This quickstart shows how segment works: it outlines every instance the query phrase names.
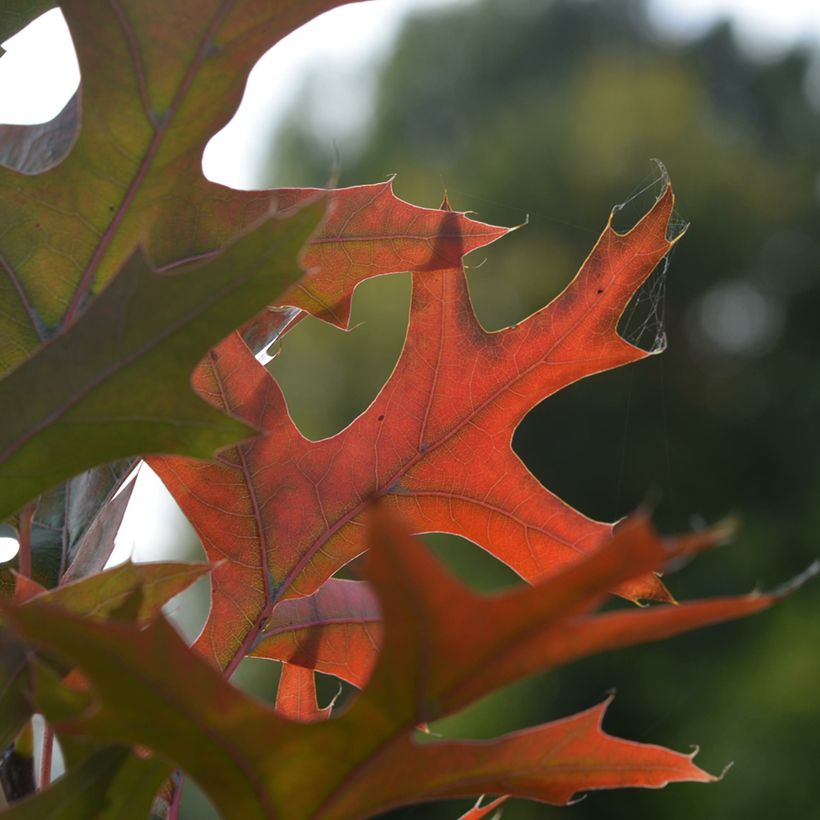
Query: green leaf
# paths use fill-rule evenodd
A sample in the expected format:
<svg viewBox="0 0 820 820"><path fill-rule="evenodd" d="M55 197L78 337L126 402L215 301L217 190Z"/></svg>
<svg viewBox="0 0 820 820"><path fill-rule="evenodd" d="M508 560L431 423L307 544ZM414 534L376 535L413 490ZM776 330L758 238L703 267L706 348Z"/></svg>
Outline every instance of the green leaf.
<svg viewBox="0 0 820 820"><path fill-rule="evenodd" d="M29 659L31 652L8 628L0 626L0 750L5 749L15 738L31 714L30 691L31 693Z"/></svg>
<svg viewBox="0 0 820 820"><path fill-rule="evenodd" d="M88 757L44 791L16 803L2 814L3 820L92 820L106 818L121 820L144 820L149 814L155 793L169 773L169 766L157 758L141 759L125 748L104 747Z"/></svg>
<svg viewBox="0 0 820 820"><path fill-rule="evenodd" d="M64 0L60 4L76 49L82 77L80 94L50 125L0 130L0 157L12 168L0 170L0 297L0 374L8 371L47 340L70 325L142 244L158 267L216 252L256 223L276 205L276 193L236 191L206 180L201 170L202 153L209 139L228 122L240 101L249 69L276 41L313 16L339 4L339 0L238 0L228 3L218 0ZM0 24L10 33L44 8L43 4L4 0Z"/></svg>
<svg viewBox="0 0 820 820"><path fill-rule="evenodd" d="M185 265L183 271L155 272L137 252L99 299L94 301L79 321L57 336L0 382L0 415L4 420L0 441L0 521L47 489L92 466L143 453L185 453L200 458L253 433L249 427L222 414L197 397L189 387L190 372L207 350L243 321L265 306L272 296L298 277L298 253L321 217L322 204L315 203L282 219L271 218L220 254L207 261Z"/></svg>
<svg viewBox="0 0 820 820"><path fill-rule="evenodd" d="M183 562L171 562L135 564L129 562L101 573L42 593L35 598L39 604L48 603L61 607L62 611L74 613L83 617L101 618L114 612L126 602L135 590L141 591L139 608L134 617L136 624L145 623L157 617L163 605L175 595L182 591L208 571L208 565ZM0 625L0 749L11 742L32 714L31 691L31 666L34 652L4 626Z"/></svg>
<svg viewBox="0 0 820 820"><path fill-rule="evenodd" d="M165 604L174 596L185 589L209 571L209 565L201 563L178 562L137 563L127 562L95 575L64 585L36 596L39 602L59 606L67 611L86 617L104 618L119 609L136 590L140 593L140 602L132 620L138 624L145 624L156 618Z"/></svg>

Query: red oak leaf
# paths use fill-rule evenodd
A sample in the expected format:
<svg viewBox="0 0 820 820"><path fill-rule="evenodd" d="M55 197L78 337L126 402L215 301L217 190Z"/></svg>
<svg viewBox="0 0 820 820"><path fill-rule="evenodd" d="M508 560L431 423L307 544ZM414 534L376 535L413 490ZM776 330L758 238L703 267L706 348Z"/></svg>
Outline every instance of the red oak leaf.
<svg viewBox="0 0 820 820"><path fill-rule="evenodd" d="M596 548L611 532L611 525L590 520L544 489L511 449L512 435L522 419L539 401L579 379L650 355L619 337L616 324L631 297L672 246L667 231L675 200L669 187L650 211L628 234L618 234L609 224L573 282L553 302L514 327L490 334L475 319L461 267L415 274L409 325L403 351L393 373L369 408L338 435L316 442L303 438L289 417L280 388L235 335L216 348L194 374L194 386L204 398L264 431L257 439L224 452L219 461L203 462L174 456L149 459L198 532L211 561L226 559L213 573L212 612L197 645L218 664L231 670L252 648L275 604L284 598L309 595L364 548L363 512L371 497L384 497L410 521L415 532L442 531L465 536L513 568L522 578L535 583ZM626 598L669 600L669 593L651 571L614 589Z"/></svg>
<svg viewBox="0 0 820 820"><path fill-rule="evenodd" d="M303 266L314 273L295 285L278 299L277 304L294 306L341 327L348 327L352 294L356 286L366 279L392 272L444 269L457 266L465 254L500 238L511 230L478 222L459 212L414 206L396 197L393 191L392 180L380 183L327 191L328 209L325 218L303 254ZM324 192L317 189L279 189L277 193L279 207L286 212L307 202Z"/></svg>
<svg viewBox="0 0 820 820"><path fill-rule="evenodd" d="M302 254L302 267L311 273L283 293L272 307L257 316L242 329L243 338L255 352L264 350L292 323L293 315L280 309L286 306L301 309L339 327L348 328L352 294L359 283L369 278L397 272L434 270L458 265L464 254L493 242L511 230L476 222L463 213L416 207L396 197L391 180L381 183L329 190L311 189L279 189L275 192L279 210L285 216L321 195L328 202L325 217Z"/></svg>

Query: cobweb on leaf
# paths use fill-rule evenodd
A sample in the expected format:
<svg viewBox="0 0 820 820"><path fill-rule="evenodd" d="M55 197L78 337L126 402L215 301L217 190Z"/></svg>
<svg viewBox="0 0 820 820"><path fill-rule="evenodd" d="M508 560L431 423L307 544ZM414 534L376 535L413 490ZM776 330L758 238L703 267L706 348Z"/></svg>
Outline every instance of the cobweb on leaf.
<svg viewBox="0 0 820 820"><path fill-rule="evenodd" d="M636 293L630 302L619 324L619 333L630 343L653 354L661 352L666 348L667 342L665 316L666 304L667 278L672 252L670 251ZM652 161L655 166L649 180L642 183L640 187L623 202L613 208L612 217L613 228L621 232L628 230L646 213L665 191L670 179L663 163L657 159ZM689 224L674 210L667 229L667 239L671 240L681 235Z"/></svg>

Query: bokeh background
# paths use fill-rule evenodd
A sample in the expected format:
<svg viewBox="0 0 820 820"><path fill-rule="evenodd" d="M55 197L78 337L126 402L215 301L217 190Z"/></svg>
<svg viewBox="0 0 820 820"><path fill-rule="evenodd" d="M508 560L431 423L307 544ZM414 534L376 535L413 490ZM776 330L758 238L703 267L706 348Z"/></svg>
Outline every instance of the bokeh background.
<svg viewBox="0 0 820 820"><path fill-rule="evenodd" d="M453 205L493 223L528 226L469 258L471 289L479 318L489 330L505 327L544 305L572 278L617 204L619 226L626 227L650 205L664 179L653 157L663 161L678 195L678 217L692 224L668 265L652 279L622 331L646 346L668 342L662 356L573 385L534 410L515 433L514 448L543 483L589 516L613 521L647 502L660 529L671 533L736 515L744 525L734 544L703 557L667 580L680 599L774 587L804 569L820 552L820 235L820 13L814 35L748 26L752 10L772 3L734 2L740 24L685 25L712 1L599 0L381 0L357 32L340 25L341 16L319 24L307 38L278 45L279 66L250 80L255 114L245 107L206 152L206 173L241 187L375 182L396 173L396 193L417 204L437 206L446 187ZM656 644L602 655L513 686L432 729L451 736L487 737L585 709L617 689L605 728L615 734L683 749L700 744L699 764L716 773L735 763L722 782L712 786L678 785L661 791L600 792L565 810L514 800L503 810L506 819L567 817L573 820L816 817L816 779L820 762L820 597L816 583L765 615ZM407 275L365 282L354 297L353 330L346 334L308 318L286 336L270 368L283 385L293 416L306 436L334 434L366 407L390 372L401 347L409 300ZM192 530L161 500L146 473L120 537L120 557L202 556ZM516 583L514 575L472 545L451 537L429 536L428 541L455 570L479 589L494 590ZM56 93L53 110L27 115L0 110L3 121L39 121L56 113L77 82L50 44L43 83ZM275 664L248 660L239 671L238 682L266 698L275 692ZM207 587L173 604L182 629L194 635L207 607ZM397 810L392 818L455 818L468 802ZM186 793L185 818L199 820L214 816L194 787ZM0 87L6 99L18 85L4 73L15 54L0 59ZM813 2L781 0L783 10L815 7ZM24 102L49 96L29 88L18 95ZM324 49L303 60L310 37ZM336 693L334 683L322 681L326 698Z"/></svg>

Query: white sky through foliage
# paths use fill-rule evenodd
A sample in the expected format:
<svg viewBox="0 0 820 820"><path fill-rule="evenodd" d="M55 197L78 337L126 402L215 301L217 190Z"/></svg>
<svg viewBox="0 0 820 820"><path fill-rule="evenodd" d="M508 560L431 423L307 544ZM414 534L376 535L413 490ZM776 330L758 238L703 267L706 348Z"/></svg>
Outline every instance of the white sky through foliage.
<svg viewBox="0 0 820 820"><path fill-rule="evenodd" d="M471 0L374 0L336 9L290 35L262 58L250 76L244 101L233 120L208 146L204 165L209 178L238 187L250 186L257 163L267 154L267 147L259 144L258 133L270 131L270 124L283 116L304 77L320 64L366 66L387 56L404 17L413 11L439 6L470 5ZM6 43L8 53L0 59L0 122L33 123L46 121L57 114L79 83L79 72L68 32L60 12L50 11ZM820 44L820 0L650 0L651 19L667 34L696 37L721 17L728 16L735 22L742 44L757 53L768 54L798 43ZM138 556L147 557L151 550L140 547L161 538L168 525L163 515L143 515L138 510L163 505L159 481L150 475L142 477L118 539L118 556L122 561L135 545ZM362 87L353 95L353 115L366 116L368 87L362 78L375 76L375 72L358 72ZM0 561L7 560L16 551L16 542L0 534Z"/></svg>
<svg viewBox="0 0 820 820"><path fill-rule="evenodd" d="M322 64L365 66L387 55L404 18L411 12L442 6L470 5L473 0L372 0L335 9L291 34L261 59L249 78L246 96L235 118L209 145L205 159L206 174L217 181L241 187L250 185L258 162L267 154L267 147L259 145L256 136L285 112L303 77ZM47 13L7 43L8 53L0 59L0 122L32 123L46 121L57 113L76 87L80 76L65 23L57 10ZM684 36L696 36L721 17L728 16L735 22L741 41L754 52L771 53L798 42L820 43L820 0L648 0L652 19L663 31ZM350 88L345 104L363 102L367 89ZM360 82L373 72L360 72L356 82Z"/></svg>

